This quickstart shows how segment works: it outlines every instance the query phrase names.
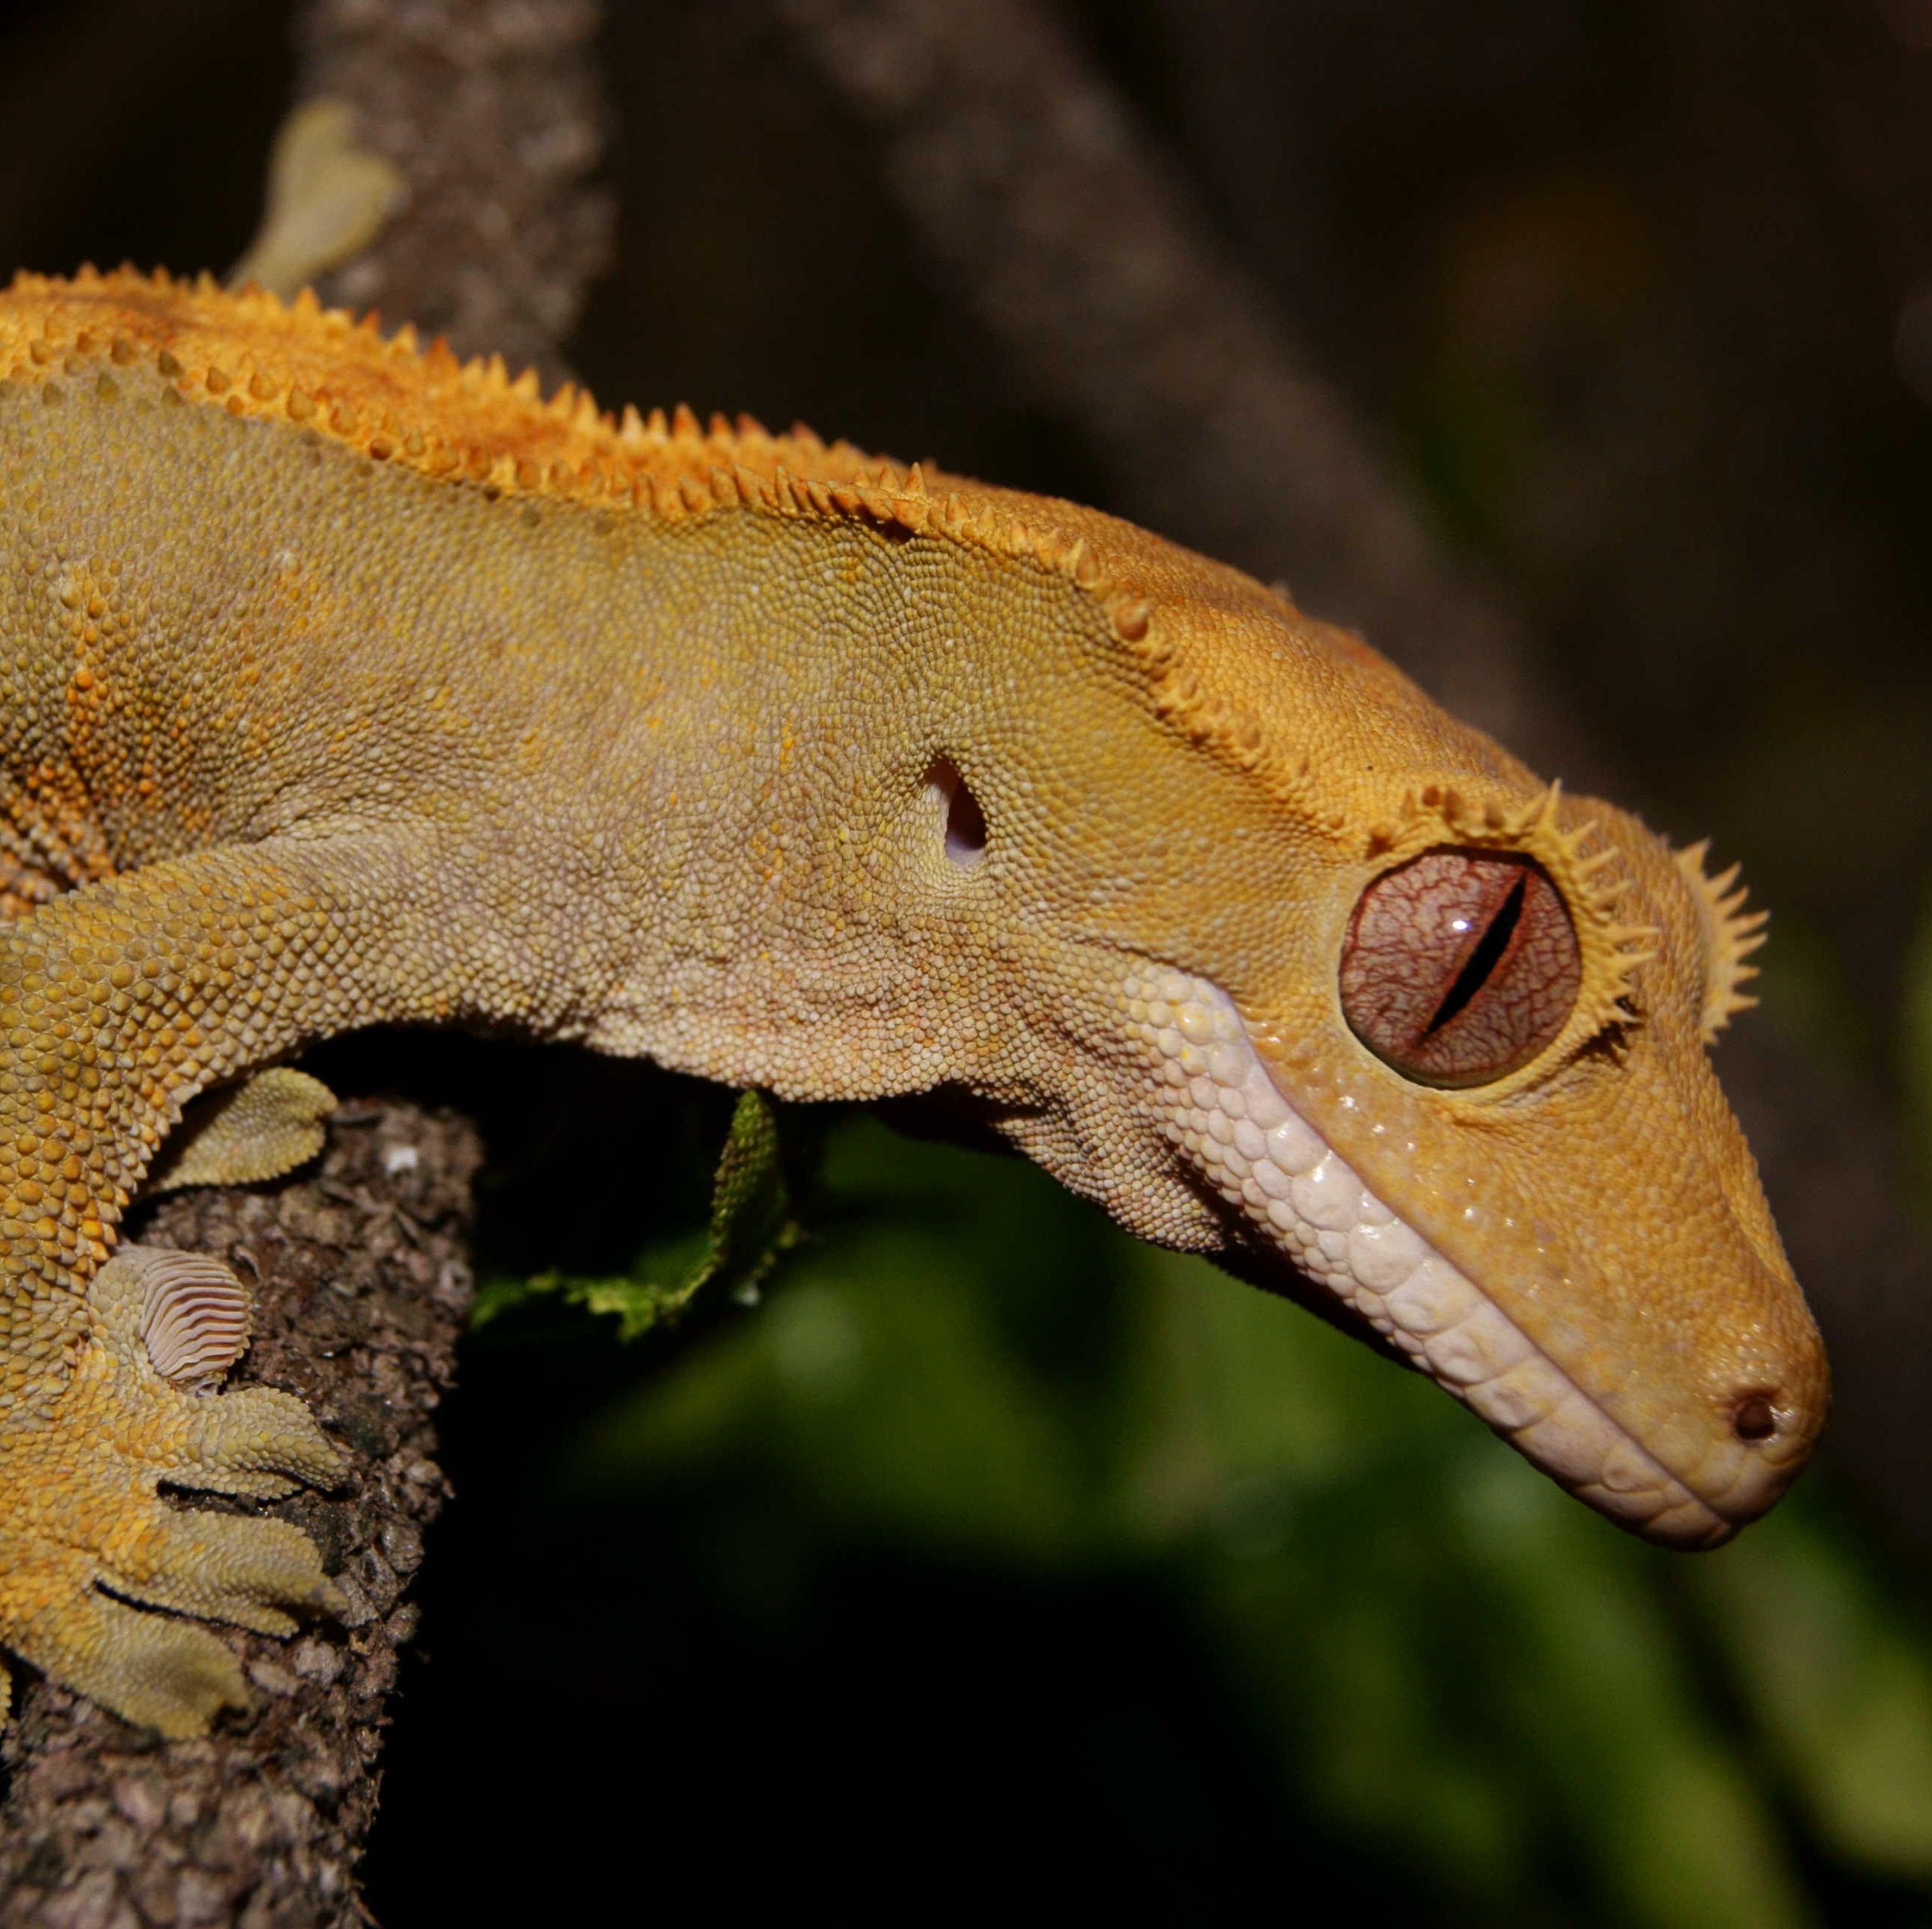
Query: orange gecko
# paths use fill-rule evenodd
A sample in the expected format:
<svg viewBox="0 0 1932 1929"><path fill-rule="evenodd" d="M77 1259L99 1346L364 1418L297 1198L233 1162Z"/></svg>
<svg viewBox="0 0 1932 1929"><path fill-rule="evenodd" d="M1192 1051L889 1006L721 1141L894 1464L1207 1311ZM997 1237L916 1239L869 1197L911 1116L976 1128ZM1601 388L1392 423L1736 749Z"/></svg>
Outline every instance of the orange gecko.
<svg viewBox="0 0 1932 1929"><path fill-rule="evenodd" d="M238 1179L286 1169L319 1144L328 1094L280 1062L322 1036L376 1022L430 1021L569 1040L804 1101L942 1091L1132 1231L1300 1298L1416 1364L1589 1504L1658 1542L1709 1546L1770 1505L1808 1456L1827 1402L1822 1349L1708 1060L1758 936L1738 892L1612 806L1568 797L1436 706L1377 654L1245 577L1099 513L785 435L596 407L298 301L125 274L18 280L0 301L0 1644L138 1723L187 1735L243 1694L233 1656L194 1616L278 1631L334 1595L314 1546L286 1522L172 1508L157 1484L262 1496L332 1477L338 1451L292 1396L219 1383L248 1340L248 1292L214 1261L115 1244L115 1228L191 1097L232 1090L171 1177Z"/></svg>

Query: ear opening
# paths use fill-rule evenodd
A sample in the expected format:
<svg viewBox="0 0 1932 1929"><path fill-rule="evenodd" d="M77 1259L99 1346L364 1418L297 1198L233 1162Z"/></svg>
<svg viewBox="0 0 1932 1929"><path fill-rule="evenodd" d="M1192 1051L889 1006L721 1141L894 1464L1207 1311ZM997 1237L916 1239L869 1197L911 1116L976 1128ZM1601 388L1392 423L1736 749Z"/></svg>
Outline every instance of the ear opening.
<svg viewBox="0 0 1932 1929"><path fill-rule="evenodd" d="M988 839L988 825L982 807L956 765L949 758L940 757L929 766L926 779L928 788L939 797L944 814L945 855L951 863L962 870L974 868L983 860Z"/></svg>

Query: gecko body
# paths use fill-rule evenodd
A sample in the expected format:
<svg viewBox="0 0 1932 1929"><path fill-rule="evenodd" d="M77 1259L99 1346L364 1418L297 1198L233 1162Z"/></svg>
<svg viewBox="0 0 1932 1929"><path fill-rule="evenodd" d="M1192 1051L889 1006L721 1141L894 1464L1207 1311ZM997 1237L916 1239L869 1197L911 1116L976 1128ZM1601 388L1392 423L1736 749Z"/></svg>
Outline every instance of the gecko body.
<svg viewBox="0 0 1932 1929"><path fill-rule="evenodd" d="M945 1094L1135 1232L1298 1295L1425 1370L1574 1492L1628 1527L1672 1545L1712 1545L1769 1504L1802 1465L1824 1415L1823 1358L1706 1050L1736 1006L1756 927L1734 891L1612 806L1567 798L1435 706L1380 656L1243 576L1096 512L722 422L622 417L316 307L129 274L16 281L0 309L0 1643L138 1721L193 1733L241 1690L229 1650L181 1612L278 1631L333 1597L312 1545L284 1523L170 1508L157 1484L270 1496L333 1474L336 1450L292 1396L218 1383L247 1340L248 1294L220 1267L115 1244L115 1229L190 1099L228 1087L239 1095L175 1160L194 1179L279 1171L317 1142L314 1083L276 1065L315 1039L378 1022L452 1024L570 1040L803 1100Z"/></svg>

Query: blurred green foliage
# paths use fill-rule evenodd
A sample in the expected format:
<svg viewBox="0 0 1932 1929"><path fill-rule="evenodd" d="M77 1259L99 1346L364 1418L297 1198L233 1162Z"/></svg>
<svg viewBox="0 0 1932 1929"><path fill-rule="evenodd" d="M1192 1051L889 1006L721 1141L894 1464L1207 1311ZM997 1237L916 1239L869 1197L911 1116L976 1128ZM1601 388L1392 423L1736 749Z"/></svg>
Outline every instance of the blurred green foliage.
<svg viewBox="0 0 1932 1929"><path fill-rule="evenodd" d="M832 1135L810 1239L765 1306L728 1318L658 1376L595 1405L547 1478L545 1507L649 1538L645 1567L707 1564L722 1520L746 1524L724 1568L693 1584L718 1612L748 1586L763 1618L814 1625L812 1574L842 1548L1102 1604L1150 1588L1176 1607L1186 1672L1238 1709L1282 1826L1363 1866L1428 1919L1781 1929L1812 1922L1932 1920L1932 1646L1924 1628L1819 1492L1808 1489L1722 1552L1689 1560L1639 1544L1572 1502L1433 1388L1288 1305L1128 1239L1024 1164L902 1140L861 1119ZM832 1667L831 1636L805 1633L790 1668ZM892 1690L860 1664L840 1688L854 1704ZM638 1669L674 1666L643 1610ZM494 1321L485 1341L529 1342L529 1307ZM1150 1826L1174 1771L1142 1768ZM827 1772L856 1774L829 1735ZM876 1763L841 1798L867 1802ZM1135 1827L1131 1790L1110 1827ZM1031 1771L1016 1762L1000 1772L1022 1790Z"/></svg>

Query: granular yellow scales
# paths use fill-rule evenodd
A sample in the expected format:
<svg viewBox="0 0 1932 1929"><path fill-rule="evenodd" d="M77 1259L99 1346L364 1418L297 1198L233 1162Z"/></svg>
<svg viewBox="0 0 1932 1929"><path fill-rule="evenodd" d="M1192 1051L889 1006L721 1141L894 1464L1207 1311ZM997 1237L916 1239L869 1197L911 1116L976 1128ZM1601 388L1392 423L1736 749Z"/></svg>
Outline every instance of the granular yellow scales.
<svg viewBox="0 0 1932 1929"><path fill-rule="evenodd" d="M277 1062L322 1036L380 1021L472 1024L584 1042L804 1100L945 1090L1130 1228L1296 1294L1415 1362L1585 1500L1655 1540L1708 1546L1770 1504L1809 1452L1826 1400L1820 1348L1706 1058L1756 936L1736 892L1613 808L1567 799L1432 705L1380 657L1240 575L1096 513L722 422L609 417L302 302L124 274L16 281L0 310L0 1643L136 1720L188 1734L242 1693L229 1650L206 1630L136 1603L275 1630L332 1597L314 1547L286 1524L171 1508L156 1484L262 1496L332 1476L337 1453L292 1396L218 1384L248 1341L248 1294L214 1262L114 1245L115 1226L191 1096L227 1084L238 1094L172 1163L176 1180L261 1176L313 1149L327 1095Z"/></svg>

